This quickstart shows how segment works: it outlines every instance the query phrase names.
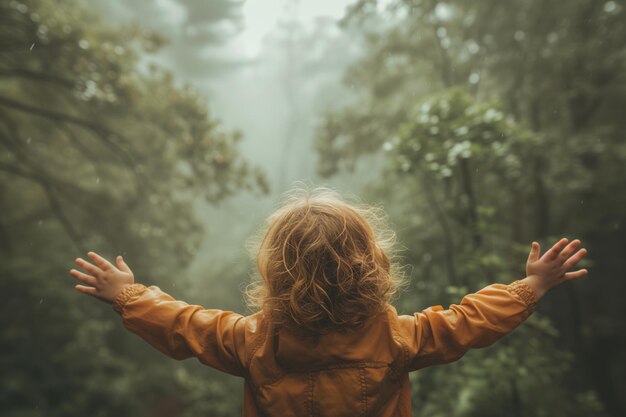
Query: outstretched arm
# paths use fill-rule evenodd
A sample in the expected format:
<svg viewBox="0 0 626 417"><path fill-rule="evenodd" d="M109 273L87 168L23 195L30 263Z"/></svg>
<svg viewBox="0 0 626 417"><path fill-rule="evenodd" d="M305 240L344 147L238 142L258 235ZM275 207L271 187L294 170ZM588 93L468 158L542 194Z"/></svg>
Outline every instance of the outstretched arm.
<svg viewBox="0 0 626 417"><path fill-rule="evenodd" d="M570 272L565 272L576 265L586 255L586 250L582 249L573 254L580 241L576 239L568 245L566 239L562 239L540 258L538 244L534 242L527 263L527 277L507 285L501 284L492 284L475 293L466 295L459 305L453 304L447 310L440 306L430 307L411 316L400 316L401 327L408 339L410 363L409 370L411 371L434 365L452 362L463 356L469 349L489 346L516 328L534 312L538 301L548 290L563 282L581 277L588 273L586 269Z"/></svg>
<svg viewBox="0 0 626 417"><path fill-rule="evenodd" d="M95 266L79 257L76 261L88 274L72 269L70 272L75 278L90 286L78 285L74 287L79 291L93 296L112 305L115 311L121 315L125 327L142 338L161 352L175 359L180 360L196 356L202 363L227 373L239 376L244 376L244 329L245 317L232 312L210 309L176 300L156 286L145 286L134 282L134 277L131 270L121 257L117 257L115 266L94 252L89 252L89 257L95 262Z"/></svg>

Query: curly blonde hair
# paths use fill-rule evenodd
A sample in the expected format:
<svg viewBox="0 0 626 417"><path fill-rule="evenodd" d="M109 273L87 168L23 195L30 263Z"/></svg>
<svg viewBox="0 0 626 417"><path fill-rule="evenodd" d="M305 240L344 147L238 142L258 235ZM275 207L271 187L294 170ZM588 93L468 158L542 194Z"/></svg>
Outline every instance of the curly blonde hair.
<svg viewBox="0 0 626 417"><path fill-rule="evenodd" d="M260 309L275 324L318 334L334 329L356 328L371 316L384 310L403 282L403 277L393 260L395 234L386 227L384 212L376 207L346 203L337 192L322 186L310 189L298 187L287 194L279 208L267 220L264 228L252 243L252 253L256 258L257 273L245 292L248 305L254 309Z"/></svg>

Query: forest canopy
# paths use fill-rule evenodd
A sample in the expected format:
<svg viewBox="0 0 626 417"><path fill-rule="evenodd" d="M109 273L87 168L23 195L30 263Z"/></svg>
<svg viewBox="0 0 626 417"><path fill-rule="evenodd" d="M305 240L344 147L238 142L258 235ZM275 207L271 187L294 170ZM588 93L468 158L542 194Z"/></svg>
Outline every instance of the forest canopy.
<svg viewBox="0 0 626 417"><path fill-rule="evenodd" d="M399 312L410 314L433 304L449 305L488 284L520 279L532 240L546 247L562 236L581 238L590 253L580 266L590 269L590 276L547 295L528 322L494 346L469 352L461 361L411 374L413 413L422 416L509 416L618 417L626 414L626 354L623 246L626 211L626 118L626 25L624 1L372 0L351 0L340 21L319 19L308 29L294 18L282 23L262 44L269 50L256 61L214 62L201 46L225 44L241 25L237 12L243 3L235 0L167 2L182 20L181 27L169 26L153 2L137 2L122 9L138 13L137 23L119 23L106 14L104 4L114 10L121 2L9 0L0 4L0 290L8 296L0 309L0 408L12 416L134 415L139 416L241 416L241 382L190 361L171 361L126 332L109 306L76 294L67 273L72 260L92 249L106 256L124 255L143 282L158 285L178 298L205 302L213 307L245 311L241 294L253 264L231 240L258 227L257 220L293 179L332 184L384 208L397 235L410 282L396 304ZM227 85L213 95L199 87L204 81ZM189 267L200 259L201 273L194 279ZM253 94L241 95L233 78ZM229 124L217 114L231 115Z"/></svg>

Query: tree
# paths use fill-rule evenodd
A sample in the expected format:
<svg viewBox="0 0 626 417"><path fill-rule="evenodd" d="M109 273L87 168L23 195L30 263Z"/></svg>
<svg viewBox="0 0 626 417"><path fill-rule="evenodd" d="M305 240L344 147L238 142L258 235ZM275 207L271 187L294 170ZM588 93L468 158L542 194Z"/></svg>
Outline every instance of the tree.
<svg viewBox="0 0 626 417"><path fill-rule="evenodd" d="M622 4L613 1L602 3L583 0L561 4L532 1L519 2L393 1L383 10L375 0L356 1L343 23L348 28L360 27L369 52L346 73L346 82L358 87L359 103L329 112L317 135L317 148L321 156L320 173L329 176L351 168L366 154L378 157L381 181L372 185L372 198L384 201L399 229L403 245L408 247L407 260L422 277L442 276L410 290L408 309L415 309L415 298L444 297L448 286L455 297L482 284L523 273L519 267L531 240L549 241L562 236L580 236L596 262L590 278L563 288L543 301L539 312L548 314L563 333L545 349L560 348L573 352L580 366L552 375L572 392L587 393L594 388L611 415L622 415L625 405L619 394L626 382L610 371L610 364L623 362L621 354L605 347L622 345L626 331L611 318L625 314L620 300L612 296L623 291L623 285L608 278L625 274L624 266L610 260L619 256L615 243L624 220L624 177L618 173L624 163L623 119L613 110L623 102L625 29ZM531 397L530 387L518 386L522 397ZM592 399L588 413L599 410ZM541 393L548 395L550 386L543 386ZM516 401L511 392L506 401Z"/></svg>
<svg viewBox="0 0 626 417"><path fill-rule="evenodd" d="M160 355L129 339L108 306L93 307L94 300L84 300L73 290L68 271L73 259L92 249L110 256L123 253L139 279L175 290L176 283L185 284L180 272L194 256L203 229L192 204L200 197L214 204L242 190L265 192L267 188L263 173L240 156L236 146L242 134L223 130L209 112L205 100L190 87L178 84L171 74L156 67L142 68L142 56L160 47L165 39L134 27L106 27L78 0L51 2L34 0L3 2L0 6L0 57L0 204L3 214L0 224L1 289L8 295L2 307L2 388L0 407L13 415L109 415L113 414L154 415L144 404L160 395L163 402L190 391L186 385L171 376L186 365L167 363Z"/></svg>

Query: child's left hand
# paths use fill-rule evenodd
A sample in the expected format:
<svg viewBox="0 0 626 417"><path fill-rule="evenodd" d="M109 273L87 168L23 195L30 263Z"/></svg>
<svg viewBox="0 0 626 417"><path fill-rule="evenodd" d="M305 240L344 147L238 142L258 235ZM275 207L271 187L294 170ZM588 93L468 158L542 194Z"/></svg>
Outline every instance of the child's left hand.
<svg viewBox="0 0 626 417"><path fill-rule="evenodd" d="M134 277L133 273L121 256L117 256L116 261L116 265L111 264L110 262L94 252L88 252L88 256L94 261L95 265L86 261L81 258L76 258L75 263L89 273L89 275L74 269L70 269L70 273L73 277L90 286L76 285L75 289L80 292L91 295L107 303L112 303L115 298L125 287L134 283Z"/></svg>

